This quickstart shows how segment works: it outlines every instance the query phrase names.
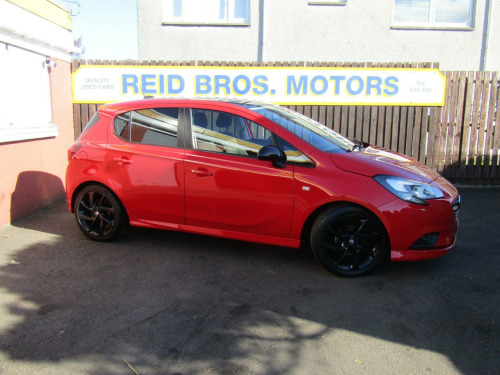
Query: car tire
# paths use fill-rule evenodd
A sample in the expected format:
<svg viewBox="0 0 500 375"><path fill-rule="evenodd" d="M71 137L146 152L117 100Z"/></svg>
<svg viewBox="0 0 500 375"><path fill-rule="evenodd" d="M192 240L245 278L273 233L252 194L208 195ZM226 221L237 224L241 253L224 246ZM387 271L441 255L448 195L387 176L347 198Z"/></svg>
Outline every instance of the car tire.
<svg viewBox="0 0 500 375"><path fill-rule="evenodd" d="M75 200L74 209L76 221L81 231L92 240L101 241L108 241L113 239L120 235L126 225L126 214L122 205L112 192L106 188L98 185L92 185L84 188L80 191Z"/></svg>
<svg viewBox="0 0 500 375"><path fill-rule="evenodd" d="M361 276L375 267L385 258L389 250L389 241L384 227L377 217L365 209L355 206L342 206L328 209L317 218L312 226L310 240L311 248L315 257L326 270L340 276L349 277Z"/></svg>

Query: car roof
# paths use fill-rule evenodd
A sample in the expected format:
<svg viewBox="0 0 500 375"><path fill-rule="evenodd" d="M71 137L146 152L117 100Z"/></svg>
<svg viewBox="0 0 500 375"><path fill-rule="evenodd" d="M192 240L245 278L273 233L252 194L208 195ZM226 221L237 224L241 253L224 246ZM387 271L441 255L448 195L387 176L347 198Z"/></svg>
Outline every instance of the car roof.
<svg viewBox="0 0 500 375"><path fill-rule="evenodd" d="M235 104L239 107L244 104L260 106L264 104L254 101L240 99L210 98L154 98L146 98L146 99L105 104L104 104L99 107L99 111L112 114L112 113L119 112L136 107L153 107L172 106L179 105L177 106L187 107L195 105L208 105L216 103L230 107Z"/></svg>

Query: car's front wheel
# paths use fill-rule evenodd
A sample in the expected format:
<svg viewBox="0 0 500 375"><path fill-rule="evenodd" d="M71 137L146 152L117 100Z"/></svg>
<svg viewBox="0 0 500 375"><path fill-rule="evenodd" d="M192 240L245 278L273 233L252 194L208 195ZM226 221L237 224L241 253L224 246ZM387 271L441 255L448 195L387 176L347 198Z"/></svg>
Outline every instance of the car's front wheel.
<svg viewBox="0 0 500 375"><path fill-rule="evenodd" d="M373 214L362 208L354 206L342 206L329 209L318 217L313 224L311 232L311 247L315 257L325 269L339 276L359 276L373 269L385 256L389 249L389 242L383 225Z"/></svg>
<svg viewBox="0 0 500 375"><path fill-rule="evenodd" d="M74 207L76 222L83 233L91 239L99 241L107 241L112 239L119 235L124 227L125 219L125 212L117 198L107 189L98 185L92 185L82 189L77 196Z"/></svg>

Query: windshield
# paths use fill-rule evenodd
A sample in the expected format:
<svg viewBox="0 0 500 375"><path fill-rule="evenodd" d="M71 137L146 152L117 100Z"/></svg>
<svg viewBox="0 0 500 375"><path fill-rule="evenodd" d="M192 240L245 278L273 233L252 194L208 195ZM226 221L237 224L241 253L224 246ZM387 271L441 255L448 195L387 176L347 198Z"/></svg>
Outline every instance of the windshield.
<svg viewBox="0 0 500 375"><path fill-rule="evenodd" d="M303 140L324 152L333 153L345 151L352 151L357 147L356 144L329 128L303 115L291 110L279 106L267 104L246 103L240 105L253 111L256 112L290 131Z"/></svg>

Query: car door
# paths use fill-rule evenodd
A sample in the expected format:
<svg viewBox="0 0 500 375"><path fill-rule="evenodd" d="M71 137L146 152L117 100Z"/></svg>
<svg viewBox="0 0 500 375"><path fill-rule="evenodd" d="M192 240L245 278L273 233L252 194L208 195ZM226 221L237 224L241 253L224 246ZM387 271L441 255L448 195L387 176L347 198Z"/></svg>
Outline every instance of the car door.
<svg viewBox="0 0 500 375"><path fill-rule="evenodd" d="M180 142L182 137L178 137L179 121L184 109L172 108L144 108L118 115L114 120L113 132L108 136L108 144L107 161L112 184L129 212L131 221L138 225L142 221L162 226L171 224L178 225L184 223L184 151Z"/></svg>
<svg viewBox="0 0 500 375"><path fill-rule="evenodd" d="M190 117L192 122L192 149L187 149L185 156L185 185L186 224L190 226L209 228L213 230L212 234L220 234L226 236L228 232L256 235L252 239L257 241L259 236L267 236L288 238L293 211L294 197L293 167L288 165L283 168L275 168L271 162L258 160L257 155L260 148L267 144L273 144L273 133L264 127L234 114L219 111L192 109Z"/></svg>

